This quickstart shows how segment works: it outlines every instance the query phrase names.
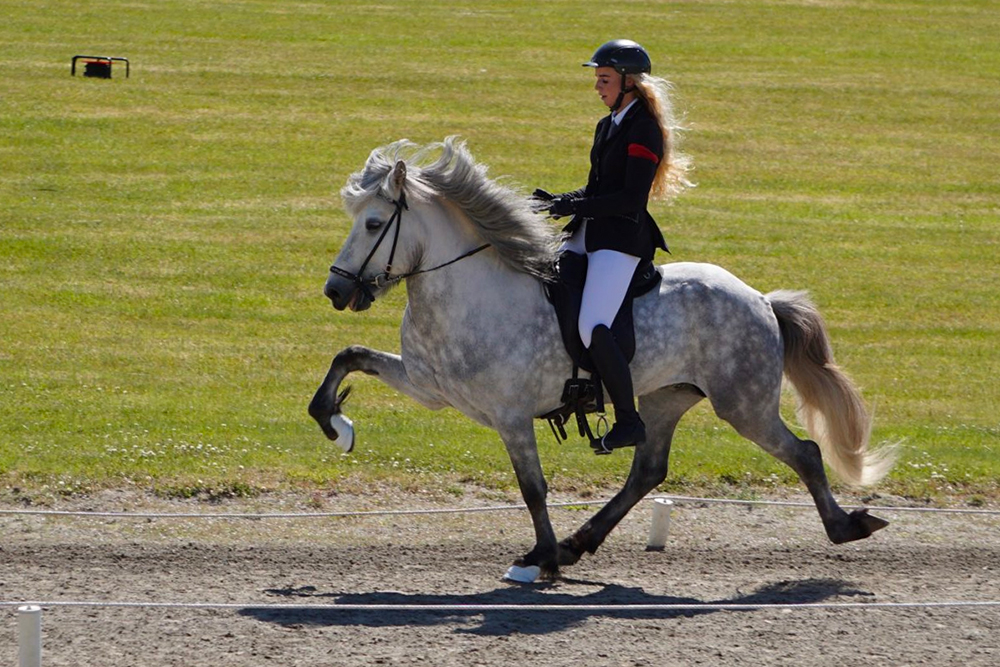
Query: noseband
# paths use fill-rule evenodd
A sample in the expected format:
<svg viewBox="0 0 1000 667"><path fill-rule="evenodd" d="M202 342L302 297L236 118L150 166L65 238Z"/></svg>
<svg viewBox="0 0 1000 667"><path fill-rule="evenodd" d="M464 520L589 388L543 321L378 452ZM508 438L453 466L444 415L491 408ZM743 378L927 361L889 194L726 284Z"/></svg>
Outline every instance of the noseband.
<svg viewBox="0 0 1000 667"><path fill-rule="evenodd" d="M362 264L357 273L352 273L334 265L330 266L330 272L351 281L366 297L371 302L375 302L375 297L371 289L380 289L385 286L397 283L409 277L436 270L457 262L490 247L490 243L484 244L449 261L429 269L416 270L408 273L392 276L391 271L400 232L402 211L409 209L406 201L405 192L401 191L398 199L394 200L389 199L380 193L379 196L393 204L395 208L393 213L381 234ZM361 277L390 230L395 224L395 229L389 259L383 272L375 275L367 281Z"/></svg>

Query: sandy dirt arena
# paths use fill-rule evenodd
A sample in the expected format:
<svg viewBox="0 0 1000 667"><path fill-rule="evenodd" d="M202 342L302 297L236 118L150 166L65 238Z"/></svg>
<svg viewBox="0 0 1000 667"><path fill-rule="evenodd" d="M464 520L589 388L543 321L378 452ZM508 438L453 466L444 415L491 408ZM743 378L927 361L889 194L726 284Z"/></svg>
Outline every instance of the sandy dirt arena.
<svg viewBox="0 0 1000 667"><path fill-rule="evenodd" d="M565 570L561 581L523 587L499 581L509 562L530 547L534 537L526 511L384 517L232 520L0 516L0 600L238 603L238 609L50 607L43 610L43 666L246 665L764 665L1000 665L1000 606L941 608L766 609L750 611L370 611L266 609L273 604L647 604L1000 601L1000 516L877 512L893 524L868 540L844 546L829 545L813 509L684 504L674 507L668 543L662 552L645 551L653 505L648 500L634 510L598 553ZM261 499L212 506L110 495L62 504L59 509L242 512L331 511L495 505L477 498L432 501L419 497L332 497L306 506L301 498ZM17 664L15 607L5 607L0 632L0 666ZM552 518L560 537L571 532L597 508L552 509Z"/></svg>

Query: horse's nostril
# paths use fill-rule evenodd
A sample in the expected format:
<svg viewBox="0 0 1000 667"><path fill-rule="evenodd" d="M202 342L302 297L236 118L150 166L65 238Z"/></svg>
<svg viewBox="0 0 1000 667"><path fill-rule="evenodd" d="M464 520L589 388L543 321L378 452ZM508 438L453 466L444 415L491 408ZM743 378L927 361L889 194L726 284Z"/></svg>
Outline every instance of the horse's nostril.
<svg viewBox="0 0 1000 667"><path fill-rule="evenodd" d="M328 283L324 288L324 295L333 302L340 297L338 291L330 285Z"/></svg>

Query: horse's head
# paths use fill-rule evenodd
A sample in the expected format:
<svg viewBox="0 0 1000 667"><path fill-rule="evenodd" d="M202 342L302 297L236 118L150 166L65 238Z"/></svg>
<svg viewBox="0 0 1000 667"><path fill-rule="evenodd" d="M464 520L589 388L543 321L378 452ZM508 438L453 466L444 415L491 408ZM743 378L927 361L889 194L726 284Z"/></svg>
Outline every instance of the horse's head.
<svg viewBox="0 0 1000 667"><path fill-rule="evenodd" d="M408 214L407 191L407 170L405 162L397 160L393 165L374 151L362 172L352 175L342 192L346 206L353 219L352 228L333 265L323 291L338 311L348 308L354 311L366 310L377 296L385 292L401 278L412 255L412 235L412 216Z"/></svg>
<svg viewBox="0 0 1000 667"><path fill-rule="evenodd" d="M357 312L368 308L376 297L404 279L448 267L489 247L500 261L513 271L541 277L549 276L555 260L560 239L557 231L535 212L528 197L487 177L487 168L474 160L464 143L451 136L443 142L420 147L404 139L372 151L363 169L351 175L341 192L346 209L353 219L352 228L330 271L324 292L338 310L349 308Z"/></svg>

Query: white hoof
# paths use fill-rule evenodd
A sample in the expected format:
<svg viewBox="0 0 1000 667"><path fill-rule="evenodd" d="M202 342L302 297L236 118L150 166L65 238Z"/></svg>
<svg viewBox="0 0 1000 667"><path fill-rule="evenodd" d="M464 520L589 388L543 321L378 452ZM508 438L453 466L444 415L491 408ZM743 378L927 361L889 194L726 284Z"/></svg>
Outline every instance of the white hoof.
<svg viewBox="0 0 1000 667"><path fill-rule="evenodd" d="M520 567L515 565L509 568L503 577L504 580L511 581L518 583L534 583L540 574L540 568L537 566Z"/></svg>
<svg viewBox="0 0 1000 667"><path fill-rule="evenodd" d="M340 413L330 416L330 424L337 434L336 444L346 453L352 452L354 444L354 430L352 421L343 414Z"/></svg>

